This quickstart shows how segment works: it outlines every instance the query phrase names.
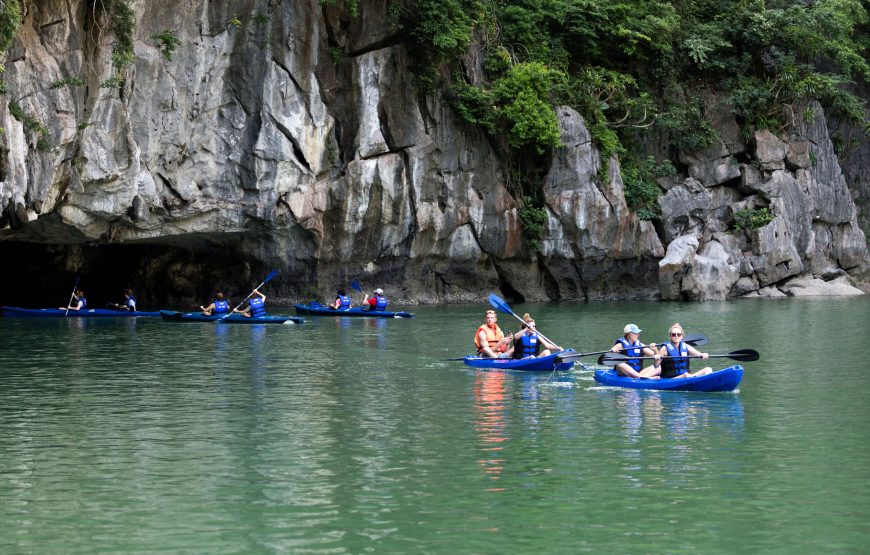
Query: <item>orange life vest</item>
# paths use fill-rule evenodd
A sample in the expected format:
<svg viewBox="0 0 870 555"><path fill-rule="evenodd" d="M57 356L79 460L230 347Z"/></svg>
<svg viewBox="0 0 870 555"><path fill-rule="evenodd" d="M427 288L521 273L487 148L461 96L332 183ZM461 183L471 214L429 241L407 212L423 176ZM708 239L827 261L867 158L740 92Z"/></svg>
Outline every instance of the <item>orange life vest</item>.
<svg viewBox="0 0 870 555"><path fill-rule="evenodd" d="M474 343L477 348L479 353L483 351L483 346L480 344L479 335L481 331L485 332L488 344L491 350L495 350L499 342L504 338L504 334L497 324L495 326L495 331L486 324L482 324L477 330L474 337ZM503 345L497 349L497 351L503 352L507 350L507 345Z"/></svg>

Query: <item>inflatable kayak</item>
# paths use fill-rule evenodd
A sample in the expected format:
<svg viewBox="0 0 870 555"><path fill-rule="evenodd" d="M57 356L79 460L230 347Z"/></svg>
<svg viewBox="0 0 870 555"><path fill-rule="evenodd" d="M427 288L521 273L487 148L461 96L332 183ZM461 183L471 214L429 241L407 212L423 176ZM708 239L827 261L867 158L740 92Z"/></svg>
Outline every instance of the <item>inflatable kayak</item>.
<svg viewBox="0 0 870 555"><path fill-rule="evenodd" d="M602 385L637 389L677 391L716 392L732 391L738 386L743 376L744 370L742 366L735 365L706 375L688 378L654 379L641 379L631 378L620 375L615 370L599 370L594 373L594 380Z"/></svg>
<svg viewBox="0 0 870 555"><path fill-rule="evenodd" d="M573 360L560 362L556 358L558 354L562 354L574 352L572 348L558 353L542 357L537 357L520 359L506 358L500 358L496 359L476 356L467 356L463 360L466 365L471 367L510 370L533 371L542 371L551 372L555 370L568 370L572 368L574 364Z"/></svg>
<svg viewBox="0 0 870 555"><path fill-rule="evenodd" d="M296 311L298 315L321 316L363 317L388 318L410 318L415 317L413 313L404 312L374 311L368 310L361 307L355 307L348 309L333 309L316 302L311 302L306 304L298 304L294 305Z"/></svg>
<svg viewBox="0 0 870 555"><path fill-rule="evenodd" d="M301 324L305 319L291 316L276 316L246 317L237 313L233 313L228 316L222 315L216 315L208 316L204 315L200 312L192 312L184 313L175 311L161 310L159 313L163 320L169 322L211 322L233 324Z"/></svg>
<svg viewBox="0 0 870 555"><path fill-rule="evenodd" d="M98 308L78 310L79 311L53 308L33 309L6 306L2 306L2 312L4 316L13 317L119 317L155 317L161 314L157 312L132 311L107 309Z"/></svg>

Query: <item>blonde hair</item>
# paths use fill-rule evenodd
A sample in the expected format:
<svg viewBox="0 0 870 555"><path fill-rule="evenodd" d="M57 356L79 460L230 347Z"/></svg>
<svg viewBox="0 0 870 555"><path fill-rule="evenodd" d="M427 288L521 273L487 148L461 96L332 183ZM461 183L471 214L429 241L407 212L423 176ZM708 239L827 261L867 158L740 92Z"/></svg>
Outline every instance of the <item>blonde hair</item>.
<svg viewBox="0 0 870 555"><path fill-rule="evenodd" d="M529 313L524 313L523 318L524 323L522 327L524 328L528 327L528 324L534 322L534 320L530 315Z"/></svg>
<svg viewBox="0 0 870 555"><path fill-rule="evenodd" d="M683 328L680 323L675 323L669 328L668 332L669 334L676 329L677 330L678 330L684 334L685 332Z"/></svg>

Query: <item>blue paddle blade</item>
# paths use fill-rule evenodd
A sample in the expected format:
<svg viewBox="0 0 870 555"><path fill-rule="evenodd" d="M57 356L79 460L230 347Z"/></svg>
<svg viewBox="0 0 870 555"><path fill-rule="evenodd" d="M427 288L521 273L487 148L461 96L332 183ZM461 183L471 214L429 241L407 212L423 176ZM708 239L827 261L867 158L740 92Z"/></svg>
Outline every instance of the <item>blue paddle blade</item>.
<svg viewBox="0 0 870 555"><path fill-rule="evenodd" d="M264 284L268 282L278 275L280 270L274 269L267 275L268 276L264 279L263 284Z"/></svg>
<svg viewBox="0 0 870 555"><path fill-rule="evenodd" d="M513 314L513 312L510 308L505 301L498 296L493 293L488 296L489 303L495 308L504 312L508 314Z"/></svg>
<svg viewBox="0 0 870 555"><path fill-rule="evenodd" d="M351 284L351 288L358 291L358 292L362 292L361 286L357 280L354 280Z"/></svg>

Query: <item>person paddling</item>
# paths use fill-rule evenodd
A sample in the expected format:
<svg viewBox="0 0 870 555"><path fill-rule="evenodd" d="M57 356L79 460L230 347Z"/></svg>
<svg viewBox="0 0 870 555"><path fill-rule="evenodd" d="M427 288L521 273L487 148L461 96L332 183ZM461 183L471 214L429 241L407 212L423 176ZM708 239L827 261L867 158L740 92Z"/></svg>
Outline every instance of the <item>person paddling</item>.
<svg viewBox="0 0 870 555"><path fill-rule="evenodd" d="M128 288L123 290L124 299L123 303L110 303L106 305L109 307L118 310L124 310L134 312L137 308L137 301L133 293L132 289Z"/></svg>
<svg viewBox="0 0 870 555"><path fill-rule="evenodd" d="M514 343L513 347L507 351L516 359L531 358L539 356L547 356L551 354L551 351L562 351L559 347L549 342L538 334L536 328L536 323L529 313L524 313L523 320L522 329L511 337Z"/></svg>
<svg viewBox="0 0 870 555"><path fill-rule="evenodd" d="M616 341L610 352L616 353L623 352L629 359L624 362L617 364L614 368L617 372L627 377L636 378L646 378L658 376L660 369L656 366L662 358L656 353L656 344L643 345L639 339L639 335L642 331L636 324L627 324L624 328L624 335ZM655 363L643 369L642 356L655 357Z"/></svg>
<svg viewBox="0 0 870 555"><path fill-rule="evenodd" d="M370 298L367 294L364 300L364 304L367 303L370 311L385 311L389 301L384 297L384 293L382 289L378 288L374 290L374 296Z"/></svg>
<svg viewBox="0 0 870 555"><path fill-rule="evenodd" d="M505 337L505 335L497 324L497 316L495 310L487 310L485 314L485 323L479 327L475 333L474 341L479 357L496 358L507 351L511 336Z"/></svg>
<svg viewBox="0 0 870 555"><path fill-rule="evenodd" d="M659 350L658 354L663 357L654 364L657 372L663 379L701 376L712 373L712 367L706 367L692 374L689 369L689 355L698 356L703 360L707 360L710 354L701 352L683 341L684 331L680 323L674 323L669 330L669 339Z"/></svg>
<svg viewBox="0 0 870 555"><path fill-rule="evenodd" d="M329 308L335 310L346 310L351 308L351 299L347 294L345 289L338 289L337 292L336 297L334 301Z"/></svg>
<svg viewBox="0 0 870 555"><path fill-rule="evenodd" d="M72 297L70 302L68 306L59 307L60 310L72 310L77 311L85 309L87 306L87 301L82 290L76 290Z"/></svg>
<svg viewBox="0 0 870 555"><path fill-rule="evenodd" d="M234 309L233 312L242 314L246 317L259 317L266 316L265 304L266 296L264 295L256 289L254 289L248 301L249 306L242 310Z"/></svg>
<svg viewBox="0 0 870 555"><path fill-rule="evenodd" d="M212 303L205 307L200 306L202 313L207 316L212 315L224 314L230 311L229 302L224 296L222 292L218 292Z"/></svg>

